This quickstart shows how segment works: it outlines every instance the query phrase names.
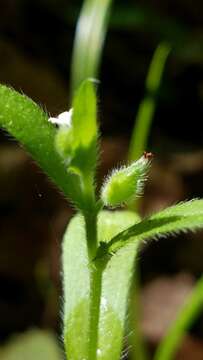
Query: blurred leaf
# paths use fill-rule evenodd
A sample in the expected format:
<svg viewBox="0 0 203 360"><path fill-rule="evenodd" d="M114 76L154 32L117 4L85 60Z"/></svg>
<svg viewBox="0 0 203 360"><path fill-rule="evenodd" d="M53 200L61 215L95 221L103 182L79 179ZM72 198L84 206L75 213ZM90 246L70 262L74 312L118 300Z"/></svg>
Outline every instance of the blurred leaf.
<svg viewBox="0 0 203 360"><path fill-rule="evenodd" d="M176 351L180 345L184 337L186 332L194 322L202 311L203 305L203 276L197 282L193 289L191 293L185 301L185 303L174 321L167 332L164 338L158 347L153 360L170 360L174 359Z"/></svg>
<svg viewBox="0 0 203 360"><path fill-rule="evenodd" d="M98 71L101 60L102 52L107 30L112 0L84 0L83 6L78 20L74 45L72 61L72 77L71 84L72 94L76 88L77 89L81 82L87 78L91 77L96 78L98 77Z"/></svg>
<svg viewBox="0 0 203 360"><path fill-rule="evenodd" d="M161 41L170 43L176 56L185 62L202 64L203 58L203 46L201 30L200 28L200 32L193 27L186 26L180 19L175 19L174 17L170 17L163 14L158 13L153 9L147 6L126 5L115 3L114 9L111 13L109 24L110 29L120 31L141 31L145 33L153 34L153 38L155 38L157 42ZM51 11L61 19L70 25L74 26L78 18L80 9L77 5L60 7L58 5L58 1L54 4L50 4L50 0L42 0L49 7L49 11Z"/></svg>
<svg viewBox="0 0 203 360"><path fill-rule="evenodd" d="M146 6L126 5L115 3L114 10L111 12L109 22L109 27L114 30L131 31L138 30L150 32L153 30L154 34L159 37L159 40L172 41L176 43L181 44L181 40L189 34L189 29L182 23L171 17L169 17L163 14L160 16L156 11L151 8ZM56 11L60 17L66 20L68 23L73 25L77 20L79 13L79 8L76 6L69 6L68 10L62 12L60 9L55 7L53 10L56 14ZM47 1L49 0L42 0Z"/></svg>
<svg viewBox="0 0 203 360"><path fill-rule="evenodd" d="M142 102L140 103L137 115L135 121L134 129L133 130L130 144L129 153L128 157L130 161L136 160L143 154L144 150L147 150L147 143L155 110L157 99L157 93L159 89L161 82L166 62L171 49L169 45L165 43L161 43L157 48L154 53L153 57L150 64L146 80L146 95Z"/></svg>
<svg viewBox="0 0 203 360"><path fill-rule="evenodd" d="M63 358L55 337L54 335L46 331L35 330L31 330L26 333L15 337L0 351L1 360L62 360Z"/></svg>
<svg viewBox="0 0 203 360"><path fill-rule="evenodd" d="M54 126L48 122L48 117L46 113L30 99L7 87L0 84L0 126L4 128L13 136L24 145L27 150L39 164L42 168L53 180L64 193L68 197L69 197L77 203L81 196L80 193L80 187L79 182L75 176L67 174L65 166L62 160L56 150L54 142L55 138L56 130Z"/></svg>

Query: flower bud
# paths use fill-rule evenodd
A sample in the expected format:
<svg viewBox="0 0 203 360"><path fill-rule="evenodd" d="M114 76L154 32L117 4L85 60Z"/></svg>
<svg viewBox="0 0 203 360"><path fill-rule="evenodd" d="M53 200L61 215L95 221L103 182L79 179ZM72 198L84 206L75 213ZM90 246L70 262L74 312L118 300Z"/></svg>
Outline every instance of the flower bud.
<svg viewBox="0 0 203 360"><path fill-rule="evenodd" d="M146 180L146 175L150 165L151 161L149 157L144 154L139 160L133 163L127 167L123 167L117 170L114 170L106 180L102 188L101 192L101 196L103 203L107 206L111 206L113 207L121 205L130 201L136 196L142 195L144 184Z"/></svg>

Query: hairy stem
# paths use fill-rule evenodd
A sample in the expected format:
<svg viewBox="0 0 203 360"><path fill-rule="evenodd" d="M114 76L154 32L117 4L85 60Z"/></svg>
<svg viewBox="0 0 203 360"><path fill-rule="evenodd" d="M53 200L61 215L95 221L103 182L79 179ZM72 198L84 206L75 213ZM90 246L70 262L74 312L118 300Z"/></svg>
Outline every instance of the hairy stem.
<svg viewBox="0 0 203 360"><path fill-rule="evenodd" d="M97 249L97 215L94 211L89 213L85 216L86 230L87 241L88 247L88 252L90 268L90 310L89 314L90 318L89 325L89 347L88 360L97 360L98 332L99 319L100 307L101 294L102 276L102 268L98 265L93 263L93 260L95 257Z"/></svg>
<svg viewBox="0 0 203 360"><path fill-rule="evenodd" d="M102 268L96 265L92 265L92 267L90 277L90 318L89 339L89 360L97 360L98 338L99 321L100 309L101 294L102 282Z"/></svg>
<svg viewBox="0 0 203 360"><path fill-rule="evenodd" d="M94 208L92 211L86 213L85 216L86 235L88 250L88 255L90 264L91 264L96 255L98 245L97 240L97 214Z"/></svg>

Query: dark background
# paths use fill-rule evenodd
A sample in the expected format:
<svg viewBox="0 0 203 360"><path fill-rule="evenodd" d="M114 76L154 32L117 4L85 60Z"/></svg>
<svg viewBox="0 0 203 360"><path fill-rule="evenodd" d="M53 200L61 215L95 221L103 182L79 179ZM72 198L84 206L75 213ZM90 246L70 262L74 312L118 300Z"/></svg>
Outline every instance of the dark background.
<svg viewBox="0 0 203 360"><path fill-rule="evenodd" d="M121 162L125 157L138 106L144 95L144 83L151 57L158 43L163 40L168 41L172 47L157 100L157 107L149 140L149 149L156 153L150 181L140 210L143 214L158 208L187 198L203 196L203 133L202 129L203 101L203 1L182 0L166 1L153 0L133 1L115 1L101 65L99 92L99 115L103 139L102 144L103 151L99 179L114 165ZM0 137L0 283L1 288L0 303L0 339L5 342L11 334L36 326L60 330L59 311L61 307L60 252L60 239L68 219L72 213L66 202L24 151L5 132L1 132ZM76 21L82 1L70 0L0 0L0 82L6 84L27 95L47 109L50 114L54 115L68 109L70 105L70 66ZM203 272L203 256L202 233L195 235L184 236L153 244L143 250L141 265L143 285L145 285L161 276L170 276L184 272L195 278ZM203 324L201 318L192 330L192 336L201 339L203 332Z"/></svg>

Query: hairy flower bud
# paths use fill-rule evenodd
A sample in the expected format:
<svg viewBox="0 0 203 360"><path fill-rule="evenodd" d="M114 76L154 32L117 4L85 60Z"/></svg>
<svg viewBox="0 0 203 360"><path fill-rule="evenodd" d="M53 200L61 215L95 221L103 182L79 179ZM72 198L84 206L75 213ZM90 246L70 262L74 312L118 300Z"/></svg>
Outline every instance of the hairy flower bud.
<svg viewBox="0 0 203 360"><path fill-rule="evenodd" d="M123 204L127 202L132 200L136 196L142 195L144 184L146 180L146 175L150 165L151 161L151 156L148 157L146 153L138 160L130 165L131 166L121 168L113 171L107 179L102 187L101 196L102 200L105 205L115 207Z"/></svg>

